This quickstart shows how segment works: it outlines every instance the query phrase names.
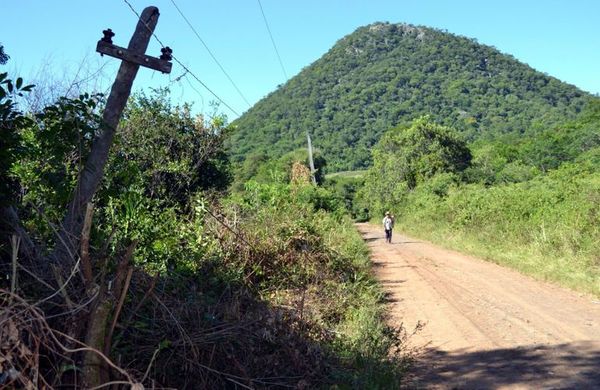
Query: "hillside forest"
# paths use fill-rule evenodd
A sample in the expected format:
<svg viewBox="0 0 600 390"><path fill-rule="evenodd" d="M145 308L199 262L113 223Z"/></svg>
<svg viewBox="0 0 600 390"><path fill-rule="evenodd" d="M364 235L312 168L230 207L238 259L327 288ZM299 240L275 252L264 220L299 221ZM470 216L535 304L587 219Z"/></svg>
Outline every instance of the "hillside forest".
<svg viewBox="0 0 600 390"><path fill-rule="evenodd" d="M367 247L353 225L354 221L380 221L386 210L395 213L397 230L478 256L536 277L600 297L600 98L533 69L491 47L443 31L403 24L375 23L342 38L329 52L262 100L231 124L223 114L195 115L192 104L173 105L168 89L143 90L130 95L105 164L100 185L78 218L82 228L74 234L65 234L65 217L78 193L86 164L105 128L101 118L107 96L81 90L37 105L27 105L37 88L17 75L0 72L0 208L0 386L19 388L199 388L396 389L406 383L414 356L406 342L416 330L386 324L385 296L373 273ZM313 139L316 186L312 182L305 142L307 131ZM2 47L0 61L11 61Z"/></svg>
<svg viewBox="0 0 600 390"><path fill-rule="evenodd" d="M471 142L481 138L491 140L508 133L517 135L547 129L574 117L583 109L591 95L548 75L539 72L492 47L480 44L475 40L431 28L402 24L377 23L361 28L341 39L323 56L255 105L235 121L236 132L232 135L230 145L234 162L254 156L278 157L298 147L304 147L307 130L327 159L326 173L367 168L372 164L371 150L385 132L395 126L408 123L424 115L431 115L436 121L461 133L466 141Z"/></svg>

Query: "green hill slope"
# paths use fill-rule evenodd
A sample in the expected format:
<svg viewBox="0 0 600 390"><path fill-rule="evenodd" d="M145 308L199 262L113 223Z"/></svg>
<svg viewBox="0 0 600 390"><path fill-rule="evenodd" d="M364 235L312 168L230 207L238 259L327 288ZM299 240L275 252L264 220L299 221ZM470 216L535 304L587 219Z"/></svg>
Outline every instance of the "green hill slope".
<svg viewBox="0 0 600 390"><path fill-rule="evenodd" d="M359 29L339 41L325 55L259 102L235 122L237 129L230 142L230 151L235 161L241 161L251 154L278 156L305 144L305 131L310 131L314 144L328 161L328 172L359 169L370 165L370 150L384 132L394 126L428 113L436 121L461 131L469 140L513 132L522 133L533 128L543 129L577 115L591 95L559 80L539 72L492 47L479 44L474 40L433 29L403 24L376 23Z"/></svg>

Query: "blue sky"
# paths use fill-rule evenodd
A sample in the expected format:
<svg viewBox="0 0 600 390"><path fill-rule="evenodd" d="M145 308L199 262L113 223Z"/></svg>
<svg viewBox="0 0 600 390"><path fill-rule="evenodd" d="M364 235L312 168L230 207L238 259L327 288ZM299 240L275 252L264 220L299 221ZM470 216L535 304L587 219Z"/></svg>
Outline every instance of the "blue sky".
<svg viewBox="0 0 600 390"><path fill-rule="evenodd" d="M292 77L321 56L338 40L361 26L379 21L402 22L433 27L477 39L480 43L491 45L540 71L544 72L592 93L600 94L600 1L594 0L446 1L408 0L260 0L288 76ZM128 0L138 12L150 4L159 7L161 14L156 31L160 39L174 50L174 55L238 114L246 111L249 107L179 14L172 1L183 11L203 40L250 104L254 104L286 80L270 40L257 0L145 0ZM11 59L4 69L23 76L28 80L46 75L58 79L76 79L75 72L84 64L78 78L102 68L98 88L106 90L112 81L119 61L95 54L95 45L103 29L110 27L116 33L113 42L126 47L137 20L124 0L1 0L3 20L0 27L0 39ZM179 78L185 71L175 64L172 74L166 75L146 69L139 71L134 88L170 86L174 102L193 102L196 112L210 112L210 102L216 99L189 75ZM160 45L153 40L147 54L159 56ZM232 120L238 115L222 105L221 109Z"/></svg>

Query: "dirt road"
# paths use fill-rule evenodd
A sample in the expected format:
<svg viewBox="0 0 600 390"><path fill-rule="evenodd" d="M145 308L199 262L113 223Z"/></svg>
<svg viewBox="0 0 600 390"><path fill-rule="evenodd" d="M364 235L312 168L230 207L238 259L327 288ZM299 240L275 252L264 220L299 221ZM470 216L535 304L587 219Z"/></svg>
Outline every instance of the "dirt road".
<svg viewBox="0 0 600 390"><path fill-rule="evenodd" d="M358 228L370 247L377 275L389 295L391 321L412 330L419 321L426 323L425 328L410 340L411 345L421 349L411 387L449 389L600 389L600 300L532 279L509 269L395 233L392 244L385 243L382 230L378 225L358 224Z"/></svg>

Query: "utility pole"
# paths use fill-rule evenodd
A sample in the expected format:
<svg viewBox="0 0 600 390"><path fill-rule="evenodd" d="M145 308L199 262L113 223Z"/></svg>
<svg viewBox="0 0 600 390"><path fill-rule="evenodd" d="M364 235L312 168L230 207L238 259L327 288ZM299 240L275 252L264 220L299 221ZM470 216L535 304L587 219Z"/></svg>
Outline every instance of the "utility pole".
<svg viewBox="0 0 600 390"><path fill-rule="evenodd" d="M163 54L160 58L156 58L144 55L158 20L159 10L155 7L147 7L143 11L137 24L136 29L126 49L112 44L112 38L115 34L110 29L103 31L104 36L98 43L97 49L102 55L106 54L123 60L121 64L114 82L103 113L100 134L93 142L89 156L79 176L78 181L62 223L62 227L55 247L50 257L51 261L70 264L74 262L79 244L87 204L91 201L104 175L104 169L118 124L132 88L133 82L140 66L148 67L168 74L171 69L171 50L167 47L161 50Z"/></svg>
<svg viewBox="0 0 600 390"><path fill-rule="evenodd" d="M317 185L316 180L315 174L316 170L315 170L313 158L312 145L310 135L308 131L307 132L308 149L309 159L309 163L310 167L312 184L315 186Z"/></svg>
<svg viewBox="0 0 600 390"><path fill-rule="evenodd" d="M103 31L104 37L98 42L96 50L100 53L115 57L122 61L104 109L99 135L93 141L89 155L80 174L69 205L64 216L55 247L49 257L54 269L64 273L74 265L79 253L80 242L89 240L89 228L92 208L88 206L91 202L103 177L109 153L121 116L131 92L132 86L140 66L147 67L169 74L171 68L171 49L164 47L160 58L148 56L145 53L159 17L159 10L155 7L146 7L142 13L127 48L117 46L112 43L112 38L115 34L109 29ZM130 280L133 269L127 266L135 247L135 240L119 264L115 274L114 291L109 292L106 286L101 285L93 302L89 307L89 315L85 330L85 343L91 348L83 355L83 383L86 388L100 388L108 381L105 361L97 351L105 350L110 347L115 321L110 329L108 319L118 298L124 299L124 295L119 292L127 282L125 278ZM82 248L81 253L82 266L85 275L86 289L93 280L87 251ZM62 278L58 274L57 282ZM114 314L118 318L118 311ZM137 388L137 384L131 388Z"/></svg>

